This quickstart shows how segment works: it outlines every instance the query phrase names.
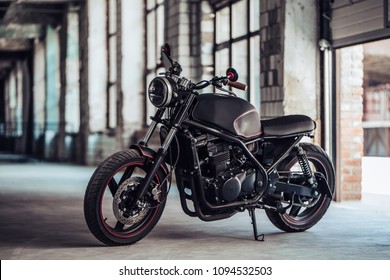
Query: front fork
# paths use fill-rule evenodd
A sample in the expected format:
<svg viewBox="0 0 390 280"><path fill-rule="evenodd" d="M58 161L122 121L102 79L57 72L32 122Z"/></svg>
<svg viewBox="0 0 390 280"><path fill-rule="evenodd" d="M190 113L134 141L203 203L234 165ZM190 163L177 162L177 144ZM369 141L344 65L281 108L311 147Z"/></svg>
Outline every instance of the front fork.
<svg viewBox="0 0 390 280"><path fill-rule="evenodd" d="M146 146L150 139L157 126L157 122L162 119L163 116L165 112L166 108L159 108L156 113L154 117L153 116L152 121L146 133L143 138L139 143L142 146Z"/></svg>
<svg viewBox="0 0 390 280"><path fill-rule="evenodd" d="M163 162L167 153L169 147L176 134L178 129L174 127L169 131L169 132L161 148L159 148L157 152L150 170L148 172L145 178L142 182L139 189L138 188L137 198L139 199L143 197L146 193L148 188L160 166Z"/></svg>
<svg viewBox="0 0 390 280"><path fill-rule="evenodd" d="M142 182L138 190L137 195L137 200L141 199L146 193L156 173L160 167L164 160L171 143L185 118L186 118L188 111L196 96L196 92L191 92L187 96L180 109L171 119L172 126L167 135L163 143L161 148L159 148L153 160L151 167L146 176ZM150 139L158 123L162 118L166 108L162 108L157 111L155 116L151 119L153 120L144 138L139 144L142 145L146 145Z"/></svg>

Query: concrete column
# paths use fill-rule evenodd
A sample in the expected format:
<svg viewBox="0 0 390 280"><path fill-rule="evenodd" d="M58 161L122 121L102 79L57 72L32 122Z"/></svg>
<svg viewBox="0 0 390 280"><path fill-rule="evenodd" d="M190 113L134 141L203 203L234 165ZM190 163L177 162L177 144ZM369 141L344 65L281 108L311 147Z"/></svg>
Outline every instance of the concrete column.
<svg viewBox="0 0 390 280"><path fill-rule="evenodd" d="M116 139L116 143L119 149L124 148L123 139L123 134L124 130L123 128L124 124L123 111L123 102L122 79L122 0L117 0L116 3L116 75L117 103L116 101L117 109L117 118Z"/></svg>
<svg viewBox="0 0 390 280"><path fill-rule="evenodd" d="M67 73L66 65L67 49L67 44L68 22L67 13L62 14L62 21L61 26L59 32L59 55L60 59L59 64L60 79L59 83L60 87L59 103L59 124L57 142L56 158L60 161L66 161L65 135L66 111L66 103Z"/></svg>
<svg viewBox="0 0 390 280"><path fill-rule="evenodd" d="M318 12L317 2L311 0L269 1L263 0L260 4L261 13L260 17L261 59L261 73L260 77L261 91L261 118L269 118L291 114L306 114L315 120L319 119L318 111L319 103L319 56L317 22Z"/></svg>
<svg viewBox="0 0 390 280"><path fill-rule="evenodd" d="M35 127L34 132L34 155L39 157L43 157L44 134L45 120L45 107L46 79L45 48L45 44L43 40L36 39L34 43L34 62L33 71L34 75L33 82L34 116Z"/></svg>
<svg viewBox="0 0 390 280"><path fill-rule="evenodd" d="M122 85L123 107L121 112L123 117L123 144L127 147L130 143L130 136L138 129L142 128L143 110L143 99L147 99L143 81L144 57L144 44L144 31L145 33L144 19L143 0L133 0L131 1L122 1L122 16L121 20L122 30L122 42L120 47L122 48L122 62L120 66L122 75Z"/></svg>
<svg viewBox="0 0 390 280"><path fill-rule="evenodd" d="M46 42L46 102L45 106L46 114L45 141L45 158L50 159L55 159L56 157L58 130L59 132L59 115L60 78L60 50L58 29L57 30L50 26L47 27Z"/></svg>
<svg viewBox="0 0 390 280"><path fill-rule="evenodd" d="M284 112L286 115L293 114L304 114L309 116L315 120L319 119L318 109L319 103L319 95L320 91L319 86L320 82L319 75L319 61L320 53L318 42L318 9L316 1L308 0L292 0L285 3L284 51L284 74L283 78L284 98L283 102Z"/></svg>
<svg viewBox="0 0 390 280"><path fill-rule="evenodd" d="M88 45L88 69L89 105L89 122L90 132L101 132L105 130L106 126L106 104L107 100L106 96L107 88L107 63L106 59L107 55L106 28L106 19L107 13L105 0L95 0L93 1L88 1L88 24L89 28Z"/></svg>
<svg viewBox="0 0 390 280"><path fill-rule="evenodd" d="M89 1L86 1L80 4L79 16L80 20L79 25L79 36L80 64L80 126L79 133L77 138L76 153L76 159L78 163L85 164L87 161L88 140L89 134L89 89L88 84L89 70L89 66L88 62L89 58L88 48L89 27L88 24L89 20L88 15L88 11Z"/></svg>
<svg viewBox="0 0 390 280"><path fill-rule="evenodd" d="M65 117L66 125L65 129L67 134L71 134L79 132L80 122L80 111L76 109L80 107L80 70L79 72L81 61L80 63L79 38L79 15L76 11L69 10L67 17L67 37L66 70L66 96Z"/></svg>
<svg viewBox="0 0 390 280"><path fill-rule="evenodd" d="M200 33L201 41L201 59L200 59L202 66L202 75L201 79L209 79L212 77L214 68L213 59L214 34L214 19L215 15L208 1L202 1L201 6L202 10L201 17L202 15L201 22L201 35Z"/></svg>
<svg viewBox="0 0 390 280"><path fill-rule="evenodd" d="M20 90L22 102L21 106L22 114L22 124L21 129L22 129L20 153L27 154L31 154L32 150L33 126L33 116L32 111L33 107L32 100L33 97L32 92L32 82L31 80L32 76L30 68L31 62L31 57L30 57L20 61L21 86Z"/></svg>

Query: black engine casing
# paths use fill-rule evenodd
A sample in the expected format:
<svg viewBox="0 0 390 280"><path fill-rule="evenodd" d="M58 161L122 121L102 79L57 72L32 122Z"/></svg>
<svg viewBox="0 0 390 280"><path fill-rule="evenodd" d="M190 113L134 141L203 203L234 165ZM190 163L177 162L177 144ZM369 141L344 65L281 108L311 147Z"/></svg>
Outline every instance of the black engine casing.
<svg viewBox="0 0 390 280"><path fill-rule="evenodd" d="M253 169L245 170L239 169L224 171L218 175L215 181L215 185L217 189L218 197L223 201L230 202L235 201L238 197L247 195L253 192L255 188L256 177L256 173Z"/></svg>

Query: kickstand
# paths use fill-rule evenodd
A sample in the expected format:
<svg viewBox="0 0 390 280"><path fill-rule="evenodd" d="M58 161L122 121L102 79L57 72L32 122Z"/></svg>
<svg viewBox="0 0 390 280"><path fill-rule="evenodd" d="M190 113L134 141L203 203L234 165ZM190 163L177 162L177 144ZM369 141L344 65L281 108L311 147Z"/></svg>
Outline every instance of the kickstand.
<svg viewBox="0 0 390 280"><path fill-rule="evenodd" d="M255 210L254 208L250 208L249 210L248 208L249 216L251 217L251 221L253 228L254 237L256 241L264 241L264 234L260 234L259 236L257 229L257 225L256 221Z"/></svg>

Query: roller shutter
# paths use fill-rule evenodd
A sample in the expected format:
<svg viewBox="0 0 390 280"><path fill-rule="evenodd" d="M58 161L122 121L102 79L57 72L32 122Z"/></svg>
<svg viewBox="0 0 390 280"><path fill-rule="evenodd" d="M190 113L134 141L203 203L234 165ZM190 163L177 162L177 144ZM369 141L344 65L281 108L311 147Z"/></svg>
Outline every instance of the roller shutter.
<svg viewBox="0 0 390 280"><path fill-rule="evenodd" d="M389 18L390 20L389 4L390 0L332 0L331 3L331 17L330 24L332 32L332 44L335 48L358 44L390 37L390 29Z"/></svg>

